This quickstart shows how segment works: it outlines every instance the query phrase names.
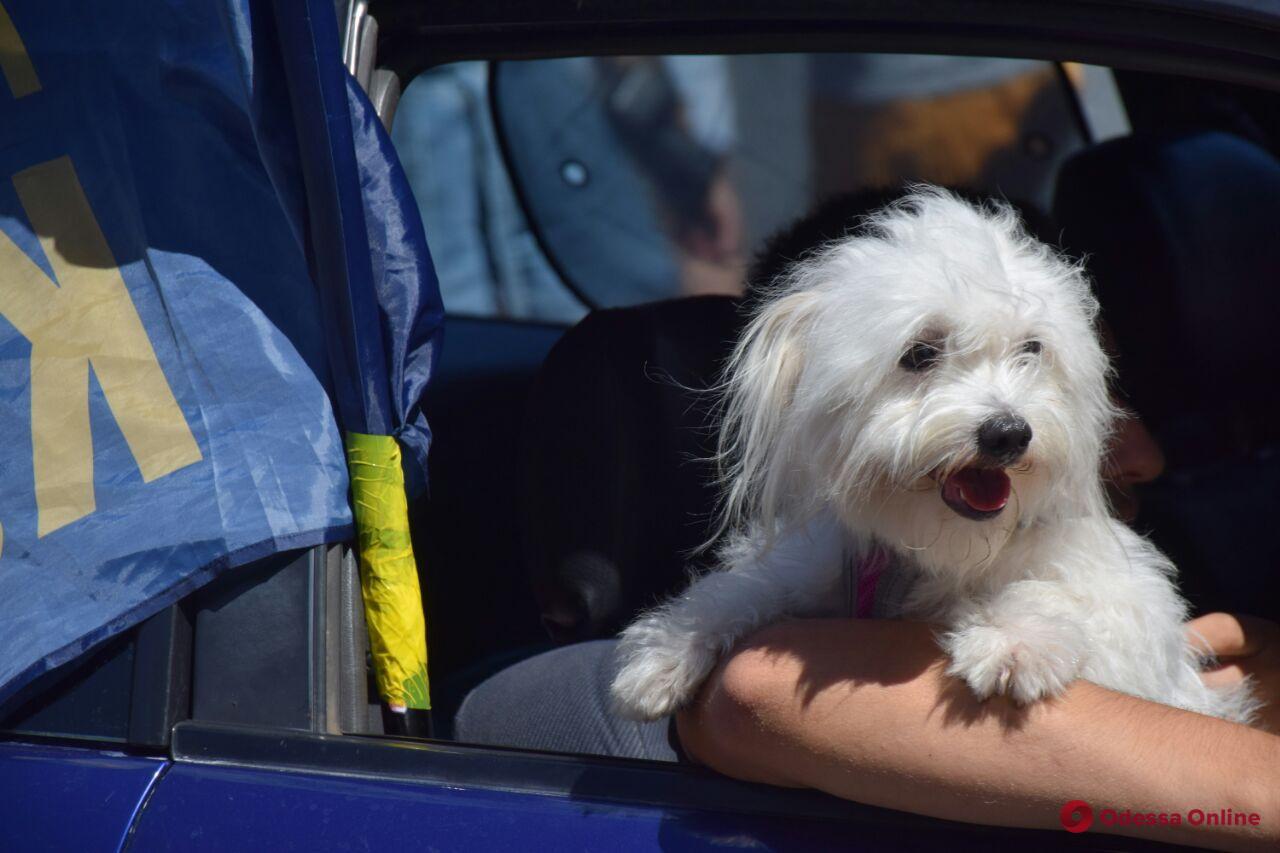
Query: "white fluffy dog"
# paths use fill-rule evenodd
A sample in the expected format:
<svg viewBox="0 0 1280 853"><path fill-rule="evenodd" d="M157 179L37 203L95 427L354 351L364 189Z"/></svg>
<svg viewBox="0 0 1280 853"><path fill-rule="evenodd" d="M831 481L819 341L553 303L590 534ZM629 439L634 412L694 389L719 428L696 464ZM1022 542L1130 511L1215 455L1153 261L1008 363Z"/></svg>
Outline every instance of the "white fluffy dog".
<svg viewBox="0 0 1280 853"><path fill-rule="evenodd" d="M918 186L902 200L875 213L858 232L802 258L759 306L729 364L721 439L728 544L720 551L719 568L695 580L683 594L639 619L622 633L613 697L620 713L645 720L667 715L689 702L720 656L751 630L787 616L831 613L847 598L847 567L877 565L913 578L900 616L947 626L939 641L950 659L950 673L963 679L980 699L1004 693L1020 704L1055 696L1079 678L1140 697L1232 720L1247 720L1257 706L1246 688L1210 689L1199 678L1203 661L1183 634L1187 607L1175 589L1172 565L1150 543L1110 516L1099 471L1116 411L1107 394L1108 363L1093 327L1097 308L1082 270L1026 234L1011 207L977 207L942 190Z"/></svg>

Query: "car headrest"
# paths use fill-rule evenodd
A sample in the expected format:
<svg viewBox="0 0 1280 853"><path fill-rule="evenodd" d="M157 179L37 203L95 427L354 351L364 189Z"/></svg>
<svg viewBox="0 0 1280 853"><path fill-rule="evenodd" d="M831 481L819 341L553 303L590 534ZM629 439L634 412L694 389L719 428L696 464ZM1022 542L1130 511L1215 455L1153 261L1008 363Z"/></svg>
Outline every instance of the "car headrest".
<svg viewBox="0 0 1280 853"><path fill-rule="evenodd" d="M1054 211L1067 250L1085 256L1106 321L1114 334L1121 381L1133 404L1158 433L1171 459L1212 460L1274 440L1275 427L1258 395L1274 395L1280 363L1273 354L1280 300L1280 161L1250 141L1222 132L1200 132L1168 138L1135 136L1104 143L1081 152L1065 164L1058 177Z"/></svg>
<svg viewBox="0 0 1280 853"><path fill-rule="evenodd" d="M710 536L717 492L714 481L715 401L707 391L716 381L743 322L734 298L709 296L594 312L565 334L546 359L534 387L525 432L522 497L525 553L545 627L555 639L566 642L611 635L643 610L680 588L703 557L692 553Z"/></svg>

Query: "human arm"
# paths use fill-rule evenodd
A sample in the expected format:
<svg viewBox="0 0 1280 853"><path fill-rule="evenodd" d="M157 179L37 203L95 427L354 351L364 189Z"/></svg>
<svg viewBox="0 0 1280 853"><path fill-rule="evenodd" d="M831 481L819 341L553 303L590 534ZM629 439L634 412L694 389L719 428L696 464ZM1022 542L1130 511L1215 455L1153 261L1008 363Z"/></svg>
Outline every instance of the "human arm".
<svg viewBox="0 0 1280 853"><path fill-rule="evenodd" d="M1259 715L1259 723L1272 732L1280 733L1280 625L1259 618L1225 613L1209 613L1187 624L1188 632L1199 645L1217 657L1219 666L1204 674L1204 680L1215 687L1235 684L1247 676L1253 679L1254 694L1265 703Z"/></svg>
<svg viewBox="0 0 1280 853"><path fill-rule="evenodd" d="M676 718L682 747L696 760L731 776L780 785L817 788L850 800L961 821L1012 826L1061 829L1059 812L1066 801L1080 799L1094 805L1096 830L1230 849L1266 849L1280 841L1280 738L1256 730L1139 700L1078 681L1061 698L1019 710L1000 696L979 704L962 684L945 675L946 660L935 644L933 627L917 623L864 620L805 620L776 624L757 633L728 656L705 683L696 703ZM1096 815L1103 807L1153 813L1225 808L1261 814L1260 827L1103 826Z"/></svg>

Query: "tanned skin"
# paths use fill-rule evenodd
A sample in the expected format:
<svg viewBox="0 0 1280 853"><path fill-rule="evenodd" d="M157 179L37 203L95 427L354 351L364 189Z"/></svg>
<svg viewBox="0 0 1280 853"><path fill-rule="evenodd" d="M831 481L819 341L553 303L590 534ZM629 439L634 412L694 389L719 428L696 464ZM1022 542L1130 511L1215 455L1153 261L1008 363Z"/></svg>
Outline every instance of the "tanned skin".
<svg viewBox="0 0 1280 853"><path fill-rule="evenodd" d="M898 621L826 619L785 622L763 629L729 655L708 680L695 704L676 718L682 746L693 759L733 777L784 786L814 788L854 801L964 822L1061 830L1060 809L1077 798L1095 805L1092 830L1227 850L1275 850L1280 842L1280 737L1265 731L1158 705L1078 681L1059 699L1020 709L1001 696L979 703L963 684L945 674L946 660L935 643L933 625ZM1224 667L1206 677L1227 681L1252 674L1264 698L1280 698L1280 627L1263 621L1212 614L1190 624L1223 659ZM1105 826L1096 816L1103 807L1155 814L1224 808L1260 814L1260 826ZM1280 710L1273 704L1263 724L1280 725Z"/></svg>

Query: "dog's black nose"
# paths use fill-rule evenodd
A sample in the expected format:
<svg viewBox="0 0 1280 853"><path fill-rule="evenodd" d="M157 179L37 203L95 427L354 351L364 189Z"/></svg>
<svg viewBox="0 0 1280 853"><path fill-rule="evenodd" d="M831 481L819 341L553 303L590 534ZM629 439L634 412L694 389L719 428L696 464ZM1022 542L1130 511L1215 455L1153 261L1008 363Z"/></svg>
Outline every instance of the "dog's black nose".
<svg viewBox="0 0 1280 853"><path fill-rule="evenodd" d="M978 429L977 440L979 451L985 458L1003 465L1008 465L1021 457L1029 445L1032 438L1032 428L1023 418L1010 414L1000 414L992 417L983 422Z"/></svg>

